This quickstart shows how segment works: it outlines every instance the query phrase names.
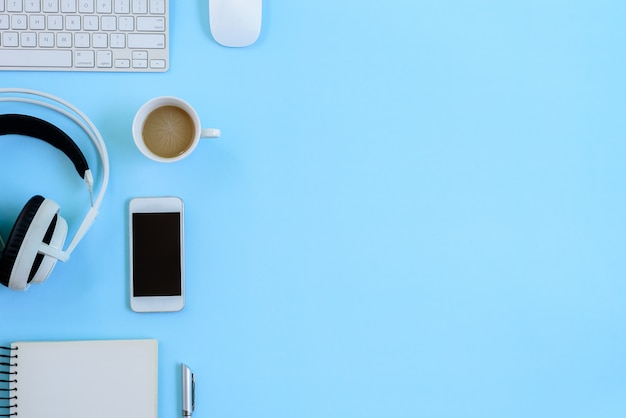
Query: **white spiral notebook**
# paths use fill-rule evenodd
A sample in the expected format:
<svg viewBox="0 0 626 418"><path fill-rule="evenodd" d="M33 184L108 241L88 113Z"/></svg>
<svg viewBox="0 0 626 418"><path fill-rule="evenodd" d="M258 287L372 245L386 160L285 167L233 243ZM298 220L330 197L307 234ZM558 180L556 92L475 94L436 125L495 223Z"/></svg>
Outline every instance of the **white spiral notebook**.
<svg viewBox="0 0 626 418"><path fill-rule="evenodd" d="M101 340L46 342L14 342L4 356L9 368L6 381L8 386L7 415L23 418L61 417L66 418L158 418L158 345L157 340L141 340Z"/></svg>

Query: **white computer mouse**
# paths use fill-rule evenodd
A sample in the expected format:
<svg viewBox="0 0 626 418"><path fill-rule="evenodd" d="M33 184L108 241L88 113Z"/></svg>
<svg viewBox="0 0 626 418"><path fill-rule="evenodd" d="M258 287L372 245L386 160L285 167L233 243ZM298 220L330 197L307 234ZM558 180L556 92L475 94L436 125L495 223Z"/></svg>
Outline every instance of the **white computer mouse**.
<svg viewBox="0 0 626 418"><path fill-rule="evenodd" d="M257 40L260 34L262 18L262 0L209 0L209 8L210 28L212 36L219 44L230 47L242 47L249 46Z"/></svg>

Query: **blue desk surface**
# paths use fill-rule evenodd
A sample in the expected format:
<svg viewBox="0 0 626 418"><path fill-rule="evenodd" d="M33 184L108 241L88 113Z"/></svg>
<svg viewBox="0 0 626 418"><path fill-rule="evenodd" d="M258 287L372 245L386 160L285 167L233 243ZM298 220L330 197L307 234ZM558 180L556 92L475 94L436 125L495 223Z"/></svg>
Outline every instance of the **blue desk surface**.
<svg viewBox="0 0 626 418"><path fill-rule="evenodd" d="M159 417L180 416L180 362L186 362L198 376L197 417L494 417L623 417L626 413L626 122L625 2L615 0L597 1L308 1L266 0L262 36L253 47L228 50L210 38L207 1L171 1L171 70L162 74L119 74L0 72L1 86L44 90L74 103L94 121L108 144L112 178L99 217L68 263L58 265L46 283L19 294L0 288L1 340L157 338L160 346ZM177 195L186 202L187 306L181 313L137 314L128 308L128 199L148 195ZM63 158L43 145L6 141L0 155L3 172L0 230L5 236L23 204L36 192L59 201L72 228L87 207L81 184ZM142 156L133 145L130 128L135 111L147 100L158 95L178 95L196 107L205 126L222 128L222 139L204 140L190 158L174 164L158 164Z"/></svg>

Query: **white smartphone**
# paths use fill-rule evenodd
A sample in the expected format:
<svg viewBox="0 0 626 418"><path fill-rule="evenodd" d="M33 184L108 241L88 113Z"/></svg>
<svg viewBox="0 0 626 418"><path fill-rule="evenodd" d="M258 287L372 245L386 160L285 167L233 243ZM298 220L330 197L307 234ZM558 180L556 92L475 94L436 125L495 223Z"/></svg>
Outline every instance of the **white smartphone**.
<svg viewBox="0 0 626 418"><path fill-rule="evenodd" d="M184 308L184 230L183 203L181 199L176 197L143 197L130 199L129 208L130 264L130 305L132 310L138 312L157 312L178 311Z"/></svg>

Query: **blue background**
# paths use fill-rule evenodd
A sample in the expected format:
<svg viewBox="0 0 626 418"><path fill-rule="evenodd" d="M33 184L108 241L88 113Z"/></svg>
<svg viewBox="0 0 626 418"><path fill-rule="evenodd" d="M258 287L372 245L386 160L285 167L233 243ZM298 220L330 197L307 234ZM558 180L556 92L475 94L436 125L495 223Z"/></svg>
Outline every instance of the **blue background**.
<svg viewBox="0 0 626 418"><path fill-rule="evenodd" d="M219 46L210 36L207 1L171 1L171 69L164 74L128 74L1 72L1 86L44 90L72 102L92 119L106 140L111 160L111 181L99 217L68 263L58 264L48 282L20 294L0 288L1 340L157 338L160 350L159 417L180 416L179 363L186 362L197 375L197 417L622 417L626 415L626 245L625 36L626 3L616 0L575 0L305 1L265 0L262 36L251 48L231 49ZM186 202L187 307L180 313L136 314L129 309L127 207L132 196L177 195ZM5 179L0 186L0 230L5 236L29 196L39 193L59 201L71 227L75 227L88 206L80 181L64 158L45 144L7 139L0 154ZM177 95L195 106L205 126L222 128L222 139L203 141L190 158L173 164L154 163L136 151L131 136L131 119L143 102L160 95Z"/></svg>

